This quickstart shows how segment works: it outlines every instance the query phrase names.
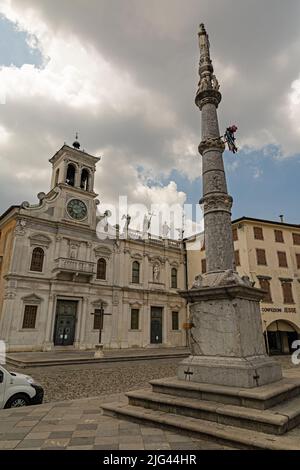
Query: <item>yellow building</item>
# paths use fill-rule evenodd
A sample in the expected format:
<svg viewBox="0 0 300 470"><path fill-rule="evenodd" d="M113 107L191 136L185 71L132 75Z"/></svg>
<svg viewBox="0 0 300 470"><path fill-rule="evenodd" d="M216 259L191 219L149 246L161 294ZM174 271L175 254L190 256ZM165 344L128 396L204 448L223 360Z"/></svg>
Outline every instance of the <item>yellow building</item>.
<svg viewBox="0 0 300 470"><path fill-rule="evenodd" d="M232 222L236 268L240 275L247 275L254 282L256 287L262 288L266 293L261 303L261 309L263 329L268 332L266 336L266 346L271 354L293 353L292 342L300 337L300 226L281 222L242 217ZM188 283L191 288L196 275L206 272L205 249L204 238L203 234L199 234L186 240L188 275Z"/></svg>

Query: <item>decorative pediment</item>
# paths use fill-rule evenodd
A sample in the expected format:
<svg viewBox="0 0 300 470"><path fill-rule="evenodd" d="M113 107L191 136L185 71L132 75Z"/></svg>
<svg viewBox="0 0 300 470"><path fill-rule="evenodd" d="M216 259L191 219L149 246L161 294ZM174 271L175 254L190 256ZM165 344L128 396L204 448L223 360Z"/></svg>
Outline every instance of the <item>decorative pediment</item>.
<svg viewBox="0 0 300 470"><path fill-rule="evenodd" d="M131 258L137 260L142 260L143 258L143 257L140 253L136 252L135 253L131 253Z"/></svg>
<svg viewBox="0 0 300 470"><path fill-rule="evenodd" d="M170 262L170 266L173 267L178 268L179 266L179 262L178 262L175 260L174 260Z"/></svg>
<svg viewBox="0 0 300 470"><path fill-rule="evenodd" d="M43 300L42 298L37 295L33 293L32 294L22 297L21 301L22 300L25 303L36 304L40 304Z"/></svg>
<svg viewBox="0 0 300 470"><path fill-rule="evenodd" d="M103 308L104 308L108 306L108 302L100 298L98 299L97 299L92 302L91 303L92 306L96 308L100 308L102 303Z"/></svg>
<svg viewBox="0 0 300 470"><path fill-rule="evenodd" d="M170 305L169 303L169 308L172 310L180 310L182 307L183 306L178 303L171 303Z"/></svg>
<svg viewBox="0 0 300 470"><path fill-rule="evenodd" d="M96 257L101 256L110 257L112 253L112 250L108 247L104 245L100 245L96 247L95 246L94 250Z"/></svg>
<svg viewBox="0 0 300 470"><path fill-rule="evenodd" d="M149 260L153 265L158 264L164 264L165 262L165 258L161 256L155 255L149 255Z"/></svg>
<svg viewBox="0 0 300 470"><path fill-rule="evenodd" d="M51 238L43 234L34 234L29 237L30 242L30 246L42 246L48 248L52 241Z"/></svg>
<svg viewBox="0 0 300 470"><path fill-rule="evenodd" d="M143 302L138 300L130 300L129 303L130 308L141 308L143 306Z"/></svg>

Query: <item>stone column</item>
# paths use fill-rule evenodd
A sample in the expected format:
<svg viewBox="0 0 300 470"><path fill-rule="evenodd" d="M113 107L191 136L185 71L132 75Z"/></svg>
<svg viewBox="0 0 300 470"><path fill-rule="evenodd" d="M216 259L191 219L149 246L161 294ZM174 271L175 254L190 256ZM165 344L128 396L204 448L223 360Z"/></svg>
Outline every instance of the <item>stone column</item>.
<svg viewBox="0 0 300 470"><path fill-rule="evenodd" d="M191 381L231 386L251 388L277 381L282 377L281 366L266 355L259 303L265 293L254 287L248 277L240 278L234 267L234 252L232 235L231 216L232 197L228 195L222 155L225 147L219 131L217 108L221 100L218 81L213 73L213 67L210 57L208 36L202 23L199 33L200 60L199 69L200 79L195 101L202 114L202 139L198 147L203 161L203 196L200 202L204 208L204 224L207 273L197 276L192 289L188 291L182 291L181 295L190 303L190 316L191 328L189 332L192 355L179 365L178 374L179 379L186 379L188 373Z"/></svg>

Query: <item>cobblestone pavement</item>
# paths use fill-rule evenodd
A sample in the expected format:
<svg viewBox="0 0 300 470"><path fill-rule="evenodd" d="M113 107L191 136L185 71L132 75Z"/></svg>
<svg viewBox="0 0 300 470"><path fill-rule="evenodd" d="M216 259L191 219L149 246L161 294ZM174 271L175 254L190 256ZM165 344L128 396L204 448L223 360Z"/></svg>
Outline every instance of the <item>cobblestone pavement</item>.
<svg viewBox="0 0 300 470"><path fill-rule="evenodd" d="M145 387L151 379L166 377L176 375L177 366L180 359L161 359L161 360L130 362L125 362L106 364L91 364L28 368L19 370L10 365L9 370L13 370L33 376L35 380L43 386L45 390L45 396L44 403L48 402L106 395L110 393L118 393Z"/></svg>
<svg viewBox="0 0 300 470"><path fill-rule="evenodd" d="M183 359L164 359L149 361L130 362L125 362L105 364L89 364L27 368L18 370L15 366L10 366L8 370L15 370L33 376L45 389L44 403L56 401L71 400L79 398L96 397L109 394L129 391L147 387L150 380L160 378L171 376L175 376L177 372L177 365ZM276 358L282 365L285 370L289 369L289 372L300 371L300 366L294 366L289 355Z"/></svg>
<svg viewBox="0 0 300 470"><path fill-rule="evenodd" d="M29 450L73 450L91 450L175 450L223 450L231 448L201 439L195 439L185 435L133 423L108 416L104 416L100 407L102 402L126 400L123 394L119 394L101 398L85 399L27 407L16 409L2 410L0 424L0 449Z"/></svg>

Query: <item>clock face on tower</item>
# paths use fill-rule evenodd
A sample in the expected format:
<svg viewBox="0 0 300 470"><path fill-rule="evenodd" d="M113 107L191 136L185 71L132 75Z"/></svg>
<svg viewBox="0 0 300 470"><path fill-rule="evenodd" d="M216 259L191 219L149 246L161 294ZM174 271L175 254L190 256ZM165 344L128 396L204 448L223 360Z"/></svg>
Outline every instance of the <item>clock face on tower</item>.
<svg viewBox="0 0 300 470"><path fill-rule="evenodd" d="M87 208L86 204L82 201L77 199L73 199L68 202L67 207L67 211L70 216L71 217L76 220L81 220L85 218L87 214Z"/></svg>

